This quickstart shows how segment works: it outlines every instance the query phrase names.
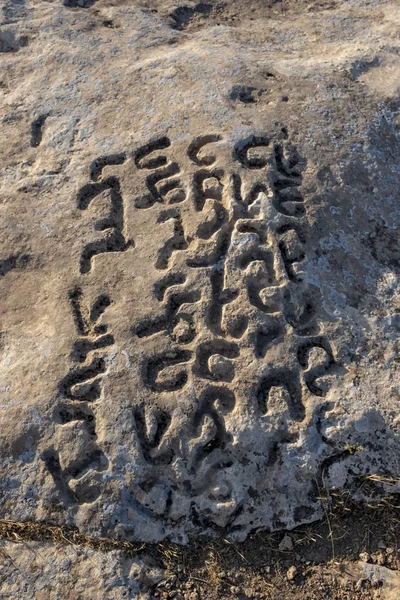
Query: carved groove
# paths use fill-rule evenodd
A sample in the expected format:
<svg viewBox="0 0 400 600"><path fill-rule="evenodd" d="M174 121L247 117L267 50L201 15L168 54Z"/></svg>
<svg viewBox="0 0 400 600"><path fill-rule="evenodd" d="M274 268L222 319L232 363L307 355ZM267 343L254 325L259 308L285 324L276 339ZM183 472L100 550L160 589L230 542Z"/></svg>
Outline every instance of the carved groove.
<svg viewBox="0 0 400 600"><path fill-rule="evenodd" d="M209 134L202 136L196 137L190 144L188 148L187 153L190 159L196 164L200 166L210 166L216 161L216 157L211 154L199 159L199 153L205 145L218 142L222 139L220 135L216 134Z"/></svg>
<svg viewBox="0 0 400 600"><path fill-rule="evenodd" d="M134 415L136 430L145 460L149 463L156 465L169 464L172 459L172 452L170 448L164 451L160 450L160 445L171 423L171 416L165 411L159 410L152 415L156 422L156 426L152 435L149 432L146 423L144 407L136 407L134 410Z"/></svg>
<svg viewBox="0 0 400 600"><path fill-rule="evenodd" d="M102 239L88 243L84 248L81 255L80 264L80 272L83 274L89 273L92 267L92 260L97 254L112 252L124 252L133 245L132 241L126 241L123 231L124 227L124 212L123 201L120 191L119 181L115 177L110 177L102 182L84 185L78 194L77 201L77 205L80 210L87 210L96 197L108 190L109 195L110 209L109 214L105 217L96 221L93 226L95 231L104 231L106 235Z"/></svg>
<svg viewBox="0 0 400 600"><path fill-rule="evenodd" d="M62 396L73 400L82 400L88 402L92 402L98 399L101 393L101 380L98 376L105 373L106 369L106 361L102 358L95 358L89 365L81 368L77 368L71 371L59 384L59 391ZM73 390L77 385L77 389Z"/></svg>
<svg viewBox="0 0 400 600"><path fill-rule="evenodd" d="M175 325L178 312L181 306L185 304L192 304L198 302L201 297L201 293L196 291L181 291L183 292L172 293L169 297L166 304L164 315L155 319L147 319L138 324L134 329L134 333L140 338L147 337L166 330L170 333Z"/></svg>
<svg viewBox="0 0 400 600"><path fill-rule="evenodd" d="M266 148L270 146L270 139L266 137L263 137L252 135L249 139L236 145L235 150L236 156L239 161L246 167L250 169L261 169L268 165L268 160L262 157L257 157L249 158L249 150L256 148Z"/></svg>
<svg viewBox="0 0 400 600"><path fill-rule="evenodd" d="M173 220L173 234L159 250L156 265L156 269L167 269L169 266L169 262L174 252L188 248L186 241L180 213L175 209L163 212L159 215L158 222L165 222L169 220Z"/></svg>
<svg viewBox="0 0 400 600"><path fill-rule="evenodd" d="M219 376L213 374L210 370L208 363L209 358L213 355L218 355L229 359L233 359L239 357L239 348L237 344L229 342L223 339L217 339L201 344L196 351L196 361L193 366L193 370L194 374L202 378L215 379L220 379L224 381L231 381L233 378L233 370L231 375L230 371L223 372L223 370Z"/></svg>
<svg viewBox="0 0 400 600"><path fill-rule="evenodd" d="M173 189L178 189L182 186L179 178L171 179L158 188L157 186L164 180L171 178L180 173L180 169L177 163L172 163L167 166L149 175L146 179L146 185L150 193L135 200L135 206L138 208L144 209L152 207L156 203L163 203L165 195ZM183 201L185 197L178 197L177 202Z"/></svg>
<svg viewBox="0 0 400 600"><path fill-rule="evenodd" d="M222 185L221 181L224 173L222 169L214 169L212 170L202 169L195 172L193 179L193 198L196 211L200 211L203 210L205 202L208 198L220 201L222 200ZM204 182L209 179L213 179L213 178L219 182L220 186L215 189L211 188L207 190L204 189Z"/></svg>
<svg viewBox="0 0 400 600"><path fill-rule="evenodd" d="M302 391L297 372L281 368L273 371L261 380L257 394L257 401L261 414L265 415L268 410L268 399L270 391L272 387L283 387L288 391L289 397L289 411L290 415L294 420L301 421L305 415L305 411L302 399Z"/></svg>
<svg viewBox="0 0 400 600"><path fill-rule="evenodd" d="M167 164L167 158L163 155L153 158L148 159L145 163L143 159L158 150L163 150L170 147L171 143L167 136L154 140L153 140L141 147L135 152L134 157L134 161L137 167L141 169L154 169L158 168Z"/></svg>
<svg viewBox="0 0 400 600"><path fill-rule="evenodd" d="M186 367L181 367L173 370L169 378L161 382L157 380L162 371L168 369L171 371L170 367L184 365L191 359L192 353L185 350L176 349L176 350L165 352L152 357L144 362L143 369L143 378L146 385L156 392L161 392L165 391L172 392L182 388L186 384L188 377Z"/></svg>
<svg viewBox="0 0 400 600"><path fill-rule="evenodd" d="M120 165L124 163L126 159L126 153L119 153L106 156L99 157L95 159L92 163L90 167L90 176L93 181L98 181L102 174L103 169L107 166L113 166Z"/></svg>

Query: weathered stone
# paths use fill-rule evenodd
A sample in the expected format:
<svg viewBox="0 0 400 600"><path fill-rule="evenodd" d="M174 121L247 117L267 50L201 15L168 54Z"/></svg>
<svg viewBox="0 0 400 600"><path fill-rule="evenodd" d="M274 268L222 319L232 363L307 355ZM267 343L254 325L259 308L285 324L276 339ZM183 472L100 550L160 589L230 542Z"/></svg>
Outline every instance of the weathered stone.
<svg viewBox="0 0 400 600"><path fill-rule="evenodd" d="M293 549L293 543L292 539L289 535L285 535L279 545L279 550L284 551L292 551Z"/></svg>
<svg viewBox="0 0 400 600"><path fill-rule="evenodd" d="M322 517L321 491L348 489L362 498L381 497L397 491L400 380L398 367L400 254L398 242L400 173L398 32L400 9L395 1L288 2L287 12L274 2L186 3L124 1L116 0L14 3L4 2L0 31L2 148L1 153L1 427L1 517L13 520L38 520L77 525L82 532L146 541L168 538L185 543L189 536L224 528L224 534L240 541L256 528L287 529Z"/></svg>
<svg viewBox="0 0 400 600"><path fill-rule="evenodd" d="M356 563L344 563L341 568L342 572L342 577L345 577L354 582L356 590L372 585L373 588L383 588L383 597L388 600L396 600L400 589L400 576L398 572L385 567L366 563L360 561Z"/></svg>
<svg viewBox="0 0 400 600"><path fill-rule="evenodd" d="M0 597L9 599L42 600L57 598L102 600L106 597L115 600L129 599L146 600L148 590L152 590L157 582L162 578L162 571L154 565L150 559L127 559L118 551L104 553L90 549L71 546L60 546L38 542L13 543L2 541L0 545L0 563L2 575L0 581Z"/></svg>

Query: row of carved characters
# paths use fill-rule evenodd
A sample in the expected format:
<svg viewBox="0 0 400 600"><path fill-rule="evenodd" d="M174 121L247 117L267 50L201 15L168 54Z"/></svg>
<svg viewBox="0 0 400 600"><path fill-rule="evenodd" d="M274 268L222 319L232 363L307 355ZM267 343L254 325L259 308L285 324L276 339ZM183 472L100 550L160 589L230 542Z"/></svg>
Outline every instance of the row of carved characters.
<svg viewBox="0 0 400 600"><path fill-rule="evenodd" d="M59 384L59 392L64 401L57 407L56 418L60 425L57 429L53 448L44 454L44 459L64 499L69 502L86 503L95 501L101 494L101 474L108 466L108 459L97 444L95 416L90 404L101 398L103 377L107 370L107 366L104 351L115 343L114 336L108 332L108 327L102 320L103 313L111 304L110 297L104 294L97 297L90 307L85 307L80 287L70 291L69 298L78 338L74 343L70 357L74 365ZM96 211L100 216L92 223L97 238L84 246L81 256L79 270L82 275L91 272L93 258L99 254L109 252L122 252L133 246L133 242L125 238L124 207L119 180L115 177L101 178L104 167L111 165L122 165L126 158L125 154L119 154L99 158L92 162L90 169L91 182L83 186L79 191L77 197L77 206L79 210L86 210L96 201Z"/></svg>
<svg viewBox="0 0 400 600"><path fill-rule="evenodd" d="M74 365L59 384L59 394L63 400L56 407L56 419L59 425L56 432L53 448L46 451L43 457L65 501L83 503L92 502L101 494L100 485L101 472L107 468L108 460L96 442L95 415L90 405L101 397L103 375L107 372L107 364L103 352L114 344L114 338L102 318L105 311L111 304L110 298L104 294L97 297L90 307L84 305L81 288L75 288L68 294L78 338L73 345L70 357Z"/></svg>
<svg viewBox="0 0 400 600"><path fill-rule="evenodd" d="M220 168L210 168L217 160L213 150L204 147L220 142L223 137L217 134L208 134L194 138L188 147L187 154L192 163L200 167L193 173L190 184L190 194L188 194L182 181L181 168L177 162L169 159L163 151L171 148L171 140L165 136L151 141L140 148L134 154L135 163L138 168L150 171L146 179L147 194L135 200L136 208L148 208L157 203L170 205L181 203L191 195L196 210L201 212L207 199L221 200L224 175L224 170ZM291 216L297 216L304 213L303 198L297 189L301 184L301 162L295 148L285 141L273 141L270 137L253 135L237 143L234 149L234 156L241 166L249 171L263 170L268 166L273 168L274 174L272 180L258 179L244 195L242 188L242 179L238 173L232 173L229 179L233 190L233 194L242 211L246 213L260 192L268 193L270 183L275 189L274 205L278 211ZM246 218L247 214L239 216Z"/></svg>
<svg viewBox="0 0 400 600"><path fill-rule="evenodd" d="M186 350L176 347L154 355L144 361L142 374L145 385L155 392L175 392L183 388L190 382L192 377L219 382L232 383L235 378L235 360L239 355L239 347L235 344L218 338L198 345L195 351ZM300 381L303 377L306 386L311 393L318 396L325 396L327 391L328 376L337 371L338 367L331 348L324 336L302 337L294 336L294 343L289 347L298 361L289 368L268 367L268 375L261 378L275 381L274 385L286 388L289 394L289 400L293 405L293 418L301 421L304 417L303 395ZM258 351L266 354L269 349L283 343L287 331L280 322L271 322L270 328L264 327L258 330L256 343ZM287 358L282 352L279 359L283 360Z"/></svg>
<svg viewBox="0 0 400 600"><path fill-rule="evenodd" d="M218 476L223 470L224 451L231 438L226 431L224 416L233 409L236 403L234 392L221 385L207 385L200 395L196 410L190 420L186 434L182 434L180 421L176 424L168 411L150 412L138 407L135 413L138 436L144 459L152 466L167 465L180 456L185 460L185 473L191 473L191 477L182 482L176 480L176 489L166 486L155 477L136 489L136 499L153 512L165 518L180 518L183 512L193 510L193 506L186 506L184 502L200 493L215 506L223 507L229 516L235 508L229 484L223 484ZM192 372L197 378L228 382L233 380L234 374L232 358L239 356L238 346L223 339L197 343L194 360L192 351L179 348L150 357L143 365L143 380L155 392L178 390L188 382L187 363L192 360ZM141 339L164 331L178 343L186 345L194 341L197 335L196 326L196 309L205 291L187 284L187 274L171 271L154 285L154 294L159 302L163 302L164 312L159 318L147 318L133 329ZM168 268L173 251L187 249L180 212L175 208L160 212L162 220L165 214L174 219L174 235L159 252L158 268ZM212 164L216 158L208 156L200 160L197 155L201 147L198 141L187 150L190 157L197 164ZM141 207L151 206L155 201L162 202L162 193L157 195L152 192L145 201L141 200L136 204ZM206 238L214 233L212 227L200 226L196 236ZM214 186L210 178L208 190L211 195L220 199L218 183ZM206 178L202 171L194 175L194 187L198 189L200 180L204 183ZM167 202L186 199L186 194L169 194ZM161 162L145 163L144 168L165 166L166 157ZM220 138L212 136L203 142L216 142ZM226 518L222 517L221 526L226 524ZM197 201L199 207L201 200L201 190ZM153 146L145 150L154 150Z"/></svg>
<svg viewBox="0 0 400 600"><path fill-rule="evenodd" d="M261 192L268 193L268 183L265 179L258 181L243 195L241 175L235 173L230 176L228 183L224 183L225 176L223 169L209 169L217 159L213 153L203 155L203 148L222 139L218 134L209 134L194 139L189 145L187 153L192 162L200 167L193 175L189 195L185 190L181 178L181 169L177 163L168 160L165 154L156 154L172 146L168 137L162 137L150 142L133 153L136 167L152 171L146 178L147 194L134 202L138 208L148 208L157 203L176 204L182 202L191 194L196 211L201 211L207 203L207 211L214 210L215 216L198 228L197 239L209 240L218 230L223 229L218 246L225 246L233 223L240 218L253 217L252 205ZM99 254L111 252L123 252L133 246L133 241L127 239L124 214L124 208L119 179L113 176L102 179L102 172L106 166L123 164L127 158L125 152L97 158L90 167L91 182L83 186L78 192L77 207L81 210L87 210L95 200L97 211L104 214L92 223L97 238L84 246L80 261L80 273L85 274L91 271L93 258ZM304 214L303 198L298 188L301 183L298 158L293 148L286 144L275 143L264 137L251 136L248 140L238 143L234 152L238 161L249 170L262 169L270 163L274 165L275 174L270 183L273 193L272 202L278 212L295 218ZM171 248L184 248L186 243L179 210L175 208L175 214L160 216L158 222L174 218L176 225L173 237L168 243ZM223 187L230 187L230 195L234 200L230 216L221 203ZM271 159L259 158L256 151L267 147L271 149ZM168 258L160 258L157 268L168 268Z"/></svg>
<svg viewBox="0 0 400 600"><path fill-rule="evenodd" d="M156 267L165 269L169 267L172 254L178 250L187 250L186 266L200 268L207 267L211 285L207 325L214 335L225 337L227 333L237 338L242 336L247 326L248 318L242 314L243 300L241 296L242 281L237 285L227 285L230 272L244 271L250 267L245 287L248 293L248 300L258 309L267 313L279 310L276 306L281 290L283 270L288 280L297 281L301 279L297 265L304 260L303 242L304 235L300 226L287 216L288 210L280 211L281 218L274 231L270 228L268 237L276 241L275 248L271 248L271 241L267 244L267 225L263 219L249 218L258 214L260 208L254 205L259 195L268 191L267 181L257 182L243 198L240 175L230 177L227 209L222 203L223 171L219 169L208 170L203 168L193 175L194 205L197 211L203 211L211 202L215 217L200 224L194 237L197 246L191 251L184 232L181 215L177 207L159 212L158 223L172 218L174 222L173 235L159 251ZM171 335L176 342L183 344L193 341L196 331L193 312L188 307L200 301L201 290L173 289L164 305L165 312L161 317L145 319L134 330L140 338L164 331ZM281 145L276 144L273 149L274 176L271 183L280 190L296 189L296 201L301 201L297 190L301 183L301 172L298 168L299 160L294 150L285 158ZM157 170L169 164L165 154L155 156L156 151L170 147L169 140L163 138L144 147L137 153L137 164L140 168ZM256 150L270 145L270 140L254 137L237 147L237 158L249 169L263 169L268 159L257 157ZM189 148L188 153L193 162L203 167L212 165L217 158L212 154L199 159L199 151L206 145L219 141L220 137L211 135L196 139ZM233 237L241 233L253 235L254 243L231 260L228 256ZM167 287L185 281L184 273L170 273L159 281L155 289L155 296L161 301ZM163 200L163 194L150 189L146 203L139 202L139 206L148 206ZM234 319L226 309L236 299L241 317ZM289 202L293 204L292 198L277 195L278 208ZM174 356L175 365L185 361L188 354L183 351ZM261 299L261 293L275 286L275 298L268 292L266 302ZM176 367L178 383L183 380L181 371ZM198 245L201 241L205 242L200 250ZM296 205L296 213L303 212ZM222 355L220 361L225 362ZM285 215L282 221L282 211Z"/></svg>
<svg viewBox="0 0 400 600"><path fill-rule="evenodd" d="M236 222L240 220L253 219L258 216L260 208L258 200L262 193L279 214L295 220L304 214L304 200L299 189L302 183L301 172L302 164L294 148L285 142L274 143L265 137L251 136L248 140L238 143L235 150L235 156L248 173L250 182L243 182L240 173L225 174L224 169L212 167L217 159L213 153L202 154L204 147L220 141L222 136L211 134L195 139L189 146L187 153L193 163L201 167L193 173L188 191L183 188L180 165L168 159L166 153L159 153L171 147L170 139L164 137L150 142L136 152L135 161L138 168L152 171L146 178L148 193L135 201L137 208L148 208L157 203L166 204L178 204L190 198L196 212L204 212L206 218L193 234L187 235L184 229L181 212L178 206L163 212L158 216L157 223L172 219L174 224L172 237L167 241L165 249L161 249L156 265L160 269L167 269L173 252L189 248L191 240L195 242L192 253L188 258L188 266L201 267L215 264L220 257L228 252L231 238ZM270 151L270 157L257 156L258 149ZM254 170L262 173L257 174L254 181Z"/></svg>

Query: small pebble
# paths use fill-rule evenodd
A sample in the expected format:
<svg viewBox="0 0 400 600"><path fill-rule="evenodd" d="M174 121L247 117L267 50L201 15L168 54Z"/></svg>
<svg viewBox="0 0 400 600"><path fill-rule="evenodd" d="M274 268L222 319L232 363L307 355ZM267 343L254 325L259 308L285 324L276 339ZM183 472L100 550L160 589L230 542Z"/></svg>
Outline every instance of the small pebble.
<svg viewBox="0 0 400 600"><path fill-rule="evenodd" d="M279 550L282 551L291 551L293 548L293 543L292 539L289 535L285 535L279 545Z"/></svg>

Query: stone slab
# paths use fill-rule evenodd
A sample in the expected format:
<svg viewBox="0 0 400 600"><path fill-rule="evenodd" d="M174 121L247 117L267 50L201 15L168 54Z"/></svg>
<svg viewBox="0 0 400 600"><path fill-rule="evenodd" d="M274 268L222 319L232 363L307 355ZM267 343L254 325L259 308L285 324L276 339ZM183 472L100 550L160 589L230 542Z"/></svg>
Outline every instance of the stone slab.
<svg viewBox="0 0 400 600"><path fill-rule="evenodd" d="M1 183L0 294L2 311L0 344L1 518L75 525L83 532L149 542L169 538L184 544L190 536L221 531L238 541L256 529L289 529L322 517L321 490L346 490L368 500L398 491L400 378L398 352L400 317L398 228L400 176L398 32L400 9L395 2L246 3L185 4L107 0L7 2L3 2L0 31L2 143L0 153Z"/></svg>

